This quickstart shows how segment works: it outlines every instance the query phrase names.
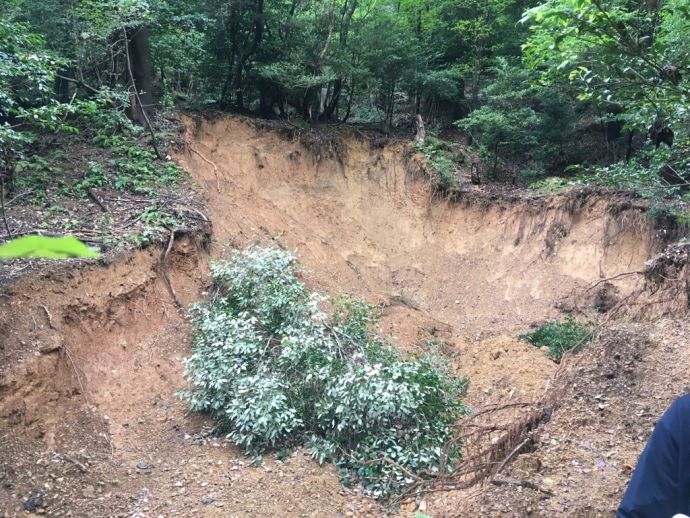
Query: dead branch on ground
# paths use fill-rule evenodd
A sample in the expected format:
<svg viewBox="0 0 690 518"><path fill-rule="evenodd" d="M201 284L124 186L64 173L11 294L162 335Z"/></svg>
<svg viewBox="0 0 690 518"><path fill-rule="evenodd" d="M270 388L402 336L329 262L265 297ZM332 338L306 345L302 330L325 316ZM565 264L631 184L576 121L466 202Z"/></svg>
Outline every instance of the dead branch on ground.
<svg viewBox="0 0 690 518"><path fill-rule="evenodd" d="M92 188L87 188L87 193L97 204L105 213L110 212L110 211L104 203L99 198L93 190Z"/></svg>

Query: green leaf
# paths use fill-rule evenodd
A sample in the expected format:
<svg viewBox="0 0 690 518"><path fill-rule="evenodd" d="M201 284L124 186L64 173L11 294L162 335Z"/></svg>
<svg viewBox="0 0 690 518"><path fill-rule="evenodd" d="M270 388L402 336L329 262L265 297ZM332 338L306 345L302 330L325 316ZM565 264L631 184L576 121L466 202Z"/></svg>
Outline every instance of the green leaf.
<svg viewBox="0 0 690 518"><path fill-rule="evenodd" d="M99 254L74 237L55 238L37 235L32 235L13 240L0 247L0 259L27 257L47 258L51 259L83 257L98 257Z"/></svg>

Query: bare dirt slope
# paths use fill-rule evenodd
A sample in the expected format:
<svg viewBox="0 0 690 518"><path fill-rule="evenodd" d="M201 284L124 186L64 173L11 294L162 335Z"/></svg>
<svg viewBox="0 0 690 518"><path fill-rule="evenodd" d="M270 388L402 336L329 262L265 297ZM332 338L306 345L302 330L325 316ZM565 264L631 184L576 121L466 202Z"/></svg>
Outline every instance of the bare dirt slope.
<svg viewBox="0 0 690 518"><path fill-rule="evenodd" d="M408 142L378 148L363 137L334 135L327 139L293 136L258 129L252 121L230 118L215 121L187 120L188 149L178 157L208 194L207 206L214 223L214 238L220 243L247 244L254 235L269 234L300 253L303 263L313 272L309 279L320 289L349 291L385 300L398 298L435 315L461 333L507 331L555 314L553 304L579 285L641 267L654 251L654 234L642 207L625 200L608 200L585 194L526 200L493 199L480 191L471 192L459 203L432 196L424 171L424 164L411 154Z"/></svg>
<svg viewBox="0 0 690 518"><path fill-rule="evenodd" d="M583 292L588 283L638 269L655 253L660 243L643 207L626 198L605 199L586 192L535 200L471 190L456 202L432 195L423 164L403 142L380 146L357 134L301 135L291 130L275 130L235 117L212 121L187 119L186 147L177 156L199 186L215 229L210 244L193 235L177 239L170 261L171 282L185 305L200 298L205 285L206 256L222 257L229 246L277 242L300 253L309 286L328 293L347 292L384 306L379 332L404 346L437 339L459 373L471 377L468 405L541 399L556 367L542 352L514 337L534 324L559 315L557 305L579 308L586 316L595 316L595 306L610 305L634 287L632 275ZM188 324L174 306L159 267L162 251L151 248L126 257L110 258L110 264L64 264L4 287L0 300L0 516L22 516L25 501L33 489L45 492L45 502L34 512L54 516L226 516L381 516L379 505L340 485L335 469L316 465L302 449L282 463L267 455L262 466L252 468L237 449L208 434L208 420L188 413L174 393L184 387L183 360L189 355ZM552 496L514 487L433 494L401 505L399 516L412 516L419 505L433 516L587 516L611 512L652 424L672 397L674 376L685 377L676 360L686 358L680 323L638 329L623 325L618 335L603 335L579 364L558 379L564 402L540 432L541 448L515 462L521 476L550 489ZM581 376L586 388L569 376Z"/></svg>

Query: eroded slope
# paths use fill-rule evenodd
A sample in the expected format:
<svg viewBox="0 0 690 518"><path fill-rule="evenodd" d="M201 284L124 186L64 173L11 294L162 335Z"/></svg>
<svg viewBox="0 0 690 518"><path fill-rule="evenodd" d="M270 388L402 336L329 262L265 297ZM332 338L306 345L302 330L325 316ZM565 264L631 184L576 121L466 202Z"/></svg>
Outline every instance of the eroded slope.
<svg viewBox="0 0 690 518"><path fill-rule="evenodd" d="M437 339L457 370L473 380L467 403L476 407L491 402L540 398L555 367L540 351L513 337L531 324L559 315L556 307L578 287L641 267L657 247L654 231L642 208L626 199L604 199L585 192L533 201L469 190L458 202L432 195L424 167L403 142L380 146L349 132L324 138L266 129L236 117L213 121L187 120L187 146L178 155L204 193L214 232L210 251L195 237L178 238L170 260L171 281L184 304L197 300L205 287L206 255L224 256L222 244L277 243L297 250L306 268L305 282L327 293L347 292L384 306L380 332L404 346ZM186 320L176 311L159 270L162 251L151 248L103 265L58 268L52 273L27 277L6 288L0 299L0 327L4 359L0 371L0 510L13 517L22 513L22 500L36 487L46 492L46 513L55 516L202 516L295 516L380 515L374 504L340 485L334 468L316 466L302 450L281 464L268 457L263 468L249 468L239 451L207 436L205 418L189 414L173 393L183 386L183 358L189 354ZM462 515L462 507L452 495L429 502L434 517ZM616 299L632 288L631 276L607 285L607 297ZM594 292L577 303L590 316L603 298ZM468 512L475 517L483 504L474 498ZM415 503L402 507L401 516L413 514ZM612 478L618 485L627 474Z"/></svg>

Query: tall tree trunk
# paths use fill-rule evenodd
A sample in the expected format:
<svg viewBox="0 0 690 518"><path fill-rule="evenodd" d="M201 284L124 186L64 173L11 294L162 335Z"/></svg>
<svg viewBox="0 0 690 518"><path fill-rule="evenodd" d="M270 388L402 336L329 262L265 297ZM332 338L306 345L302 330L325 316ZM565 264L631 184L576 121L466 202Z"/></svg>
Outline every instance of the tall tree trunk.
<svg viewBox="0 0 690 518"><path fill-rule="evenodd" d="M358 0L347 0L343 8L342 14L342 18L340 26L340 38L341 51L342 53L347 46L347 38L349 34L349 29L351 20L358 5ZM340 100L342 90L343 78L339 78L334 81L333 95L325 111L325 120L333 120L336 111Z"/></svg>
<svg viewBox="0 0 690 518"><path fill-rule="evenodd" d="M340 99L342 88L342 80L343 79L339 78L334 81L334 87L332 96L329 104L326 110L325 116L326 120L332 120L335 111L338 105Z"/></svg>
<svg viewBox="0 0 690 518"><path fill-rule="evenodd" d="M352 103L354 94L354 90L355 78L353 75L352 79L348 98L348 101L346 113L342 121L344 123L348 121L351 111Z"/></svg>
<svg viewBox="0 0 690 518"><path fill-rule="evenodd" d="M490 15L490 7L487 5L480 28L480 32L477 38L475 64L473 74L471 94L472 94L471 103L472 111L476 110L479 106L478 96L482 69L483 65L485 46L485 31L488 26Z"/></svg>
<svg viewBox="0 0 690 518"><path fill-rule="evenodd" d="M254 13L255 18L253 30L253 37L251 43L245 48L238 52L235 73L231 85L231 90L236 92L236 105L239 110L244 110L244 105L242 75L246 61L254 54L263 37L263 21L261 18L263 14L264 4L264 0L256 0L255 12Z"/></svg>
<svg viewBox="0 0 690 518"><path fill-rule="evenodd" d="M139 102L133 102L128 114L133 119L143 124L145 121L145 115L140 112L144 111L148 115L152 113L154 106L152 91L152 73L150 49L148 31L145 25L126 30L127 38L129 65L128 70L132 70L130 80L138 95L133 97L137 97Z"/></svg>
<svg viewBox="0 0 690 518"><path fill-rule="evenodd" d="M70 101L69 90L69 82L61 76L71 77L72 73L70 69L60 70L60 75L56 77L53 87L54 92L58 102L63 103L67 103Z"/></svg>
<svg viewBox="0 0 690 518"><path fill-rule="evenodd" d="M222 89L221 96L219 102L219 108L224 111L230 103L229 102L232 96L230 89L233 79L235 57L234 53L230 56L227 76Z"/></svg>

